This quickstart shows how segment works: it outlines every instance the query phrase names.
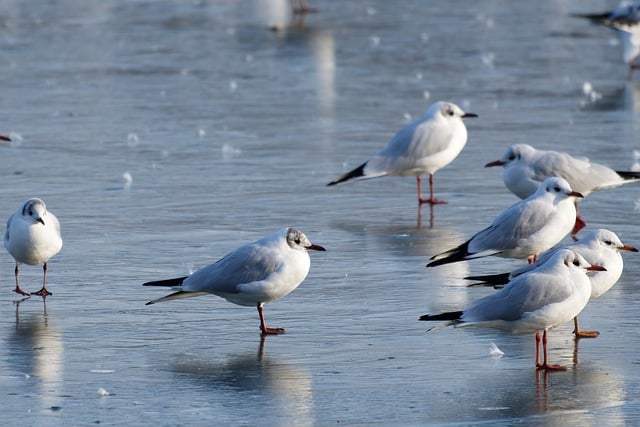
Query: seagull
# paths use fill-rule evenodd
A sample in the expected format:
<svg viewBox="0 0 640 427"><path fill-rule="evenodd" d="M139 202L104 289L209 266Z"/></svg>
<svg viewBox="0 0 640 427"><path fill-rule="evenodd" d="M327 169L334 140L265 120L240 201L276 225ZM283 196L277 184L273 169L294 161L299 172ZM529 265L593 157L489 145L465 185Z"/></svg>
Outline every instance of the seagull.
<svg viewBox="0 0 640 427"><path fill-rule="evenodd" d="M353 179L367 179L385 176L417 176L418 204L428 203L432 205L447 203L446 201L436 199L434 195L434 175L436 171L447 165L457 157L464 147L467 141L467 131L462 119L476 117L474 113L466 113L459 107L453 103L440 101L432 104L421 118L411 123L399 131L384 148L373 157L355 169L334 180L326 185L331 186ZM423 198L421 186L423 174L429 174L430 195L428 199Z"/></svg>
<svg viewBox="0 0 640 427"><path fill-rule="evenodd" d="M32 198L24 203L22 208L11 216L7 222L6 231L4 237L4 245L8 252L15 260L16 264L14 273L16 285L14 292L26 296L31 295L21 289L18 281L19 267L20 263L31 265L43 264L43 286L35 295L46 296L53 294L46 289L47 262L61 250L63 242L61 236L60 223L54 214L47 211L44 201L38 198Z"/></svg>
<svg viewBox="0 0 640 427"><path fill-rule="evenodd" d="M171 286L176 292L150 302L146 305L177 299L195 297L212 293L238 305L257 307L260 320L260 328L263 335L282 334L286 331L281 328L268 328L265 323L263 312L263 304L280 299L298 287L306 277L310 268L309 250L325 251L324 247L311 243L305 234L295 228L285 228L254 242L243 245L214 263L200 269L186 277L144 283L143 286Z"/></svg>
<svg viewBox="0 0 640 427"><path fill-rule="evenodd" d="M572 16L586 18L595 23L603 25L617 31L623 46L623 60L629 67L629 76L631 77L634 69L639 68L635 61L640 53L640 1L637 0L632 3L625 0L612 10L603 13L587 14L576 14Z"/></svg>
<svg viewBox="0 0 640 427"><path fill-rule="evenodd" d="M481 280L482 282L470 286L485 284L497 289L502 287L514 278L532 271L540 267L558 251L564 249L570 249L583 256L590 265L599 265L605 268L605 271L596 271L588 274L591 284L591 299L598 298L614 286L622 274L623 266L623 259L619 251L639 252L637 248L624 244L614 232L606 229L596 229L583 236L580 240L559 247L546 252L534 263L519 268L509 273L481 276L469 276L464 278L470 280ZM599 331L585 331L579 329L577 315L574 319L574 333L577 338L594 338L599 335Z"/></svg>
<svg viewBox="0 0 640 427"><path fill-rule="evenodd" d="M604 271L604 267L590 264L580 255L571 250L563 249L553 254L543 265L529 273L517 276L502 289L476 301L464 310L434 315L424 314L419 320L430 321L447 320L452 324L458 326L469 326L490 327L514 333L536 332L536 368L548 370L565 370L563 366L549 364L547 357L547 331L567 322L579 314L588 303L591 293L591 284L587 276L586 271ZM544 361L540 361L540 330L543 330L542 340Z"/></svg>
<svg viewBox="0 0 640 427"><path fill-rule="evenodd" d="M563 152L548 150L538 150L528 144L516 144L507 148L501 159L487 163L485 167L504 166L502 177L505 185L512 193L523 199L530 196L546 178L553 176L564 178L575 191L579 192L585 197L595 191L616 187L640 180L640 172L622 171L616 171L600 164L591 162L587 159L575 157ZM572 232L573 238L586 224L577 213L574 228Z"/></svg>
<svg viewBox="0 0 640 427"><path fill-rule="evenodd" d="M514 204L497 217L490 226L477 233L470 239L457 247L431 257L429 267L494 255L507 258L528 258L530 263L536 260L539 254L551 248L563 239L571 230L576 214L574 199L584 197L580 193L572 190L566 180L556 177L546 179L531 196Z"/></svg>

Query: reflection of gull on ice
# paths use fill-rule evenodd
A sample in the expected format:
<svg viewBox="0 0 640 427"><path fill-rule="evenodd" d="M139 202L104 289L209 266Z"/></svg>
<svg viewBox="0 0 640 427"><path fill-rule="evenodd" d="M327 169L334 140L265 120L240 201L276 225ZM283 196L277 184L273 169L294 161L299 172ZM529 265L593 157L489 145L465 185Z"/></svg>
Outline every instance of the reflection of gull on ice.
<svg viewBox="0 0 640 427"><path fill-rule="evenodd" d="M594 87L589 81L583 82L582 91L584 96L580 103L580 107L587 110L606 111L628 110L629 111L640 111L640 83L634 82L627 82L612 89L611 87L607 88Z"/></svg>
<svg viewBox="0 0 640 427"><path fill-rule="evenodd" d="M326 29L306 27L304 25L303 16L299 16L291 23L291 10L290 0L271 0L267 2L260 0L255 2L252 8L241 7L254 13L254 19L271 28L286 49L286 55L292 55L291 47L295 48L296 52L303 56L295 54L295 61L291 61L288 56L281 64L285 67L299 66L299 59L305 59L308 55L313 60L310 71L305 68L297 84L310 84L323 114L332 118L334 114L336 93L335 88L335 70L336 66L334 37L331 31Z"/></svg>
<svg viewBox="0 0 640 427"><path fill-rule="evenodd" d="M260 352L231 357L224 362L216 363L187 353L176 358L171 367L174 373L187 374L195 381L201 384L205 384L218 393L230 391L238 409L242 411L246 409L241 404L243 393L249 393L252 408L264 406L262 420L266 424L273 423L273 420L279 420L285 425L305 426L314 424L312 411L313 407L312 387L310 374L303 367L276 361L273 357L263 356L265 337L261 337Z"/></svg>
<svg viewBox="0 0 640 427"><path fill-rule="evenodd" d="M517 424L555 426L623 426L628 424L629 416L627 406L631 397L627 391L623 368L618 371L610 361L602 363L591 361L582 363L570 372L553 372L533 374L530 369L515 369L511 363L516 353L525 353L531 350L530 338L510 336L498 331L474 331L482 340L495 341L507 354L498 360L493 359L484 365L485 369L462 367L469 370L469 375L464 375L461 383L457 385L460 395L456 396L457 405L450 409L452 416L469 411L476 415L480 413L499 421L492 423L508 425L508 420L518 420ZM567 364L573 357L573 345L565 348L553 348L554 359ZM567 340L552 337L551 341L560 345ZM495 391L478 395L477 390L491 390ZM572 331L568 325L565 333Z"/></svg>
<svg viewBox="0 0 640 427"><path fill-rule="evenodd" d="M37 389L37 394L40 399L39 405L42 409L57 407L61 399L61 390L63 382L63 371L64 355L63 338L61 333L49 323L46 311L46 305L44 315L30 314L26 316L19 316L19 304L16 304L16 324L14 332L7 341L7 348L9 360L15 371L22 373L28 378L28 383L34 382Z"/></svg>

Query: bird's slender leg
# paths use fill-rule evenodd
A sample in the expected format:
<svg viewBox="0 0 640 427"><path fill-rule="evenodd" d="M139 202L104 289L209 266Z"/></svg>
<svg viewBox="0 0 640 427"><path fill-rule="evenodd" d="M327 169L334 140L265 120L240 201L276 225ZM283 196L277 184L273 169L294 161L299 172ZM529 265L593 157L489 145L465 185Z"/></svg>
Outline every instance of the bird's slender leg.
<svg viewBox="0 0 640 427"><path fill-rule="evenodd" d="M599 331L584 331L579 329L578 322L578 316L574 317L574 331L573 331L577 339L578 338L595 338L599 335Z"/></svg>
<svg viewBox="0 0 640 427"><path fill-rule="evenodd" d="M633 76L633 73L635 69L640 68L640 65L637 64L633 62L632 61L629 65L629 72L628 79L631 80L632 80Z"/></svg>
<svg viewBox="0 0 640 427"><path fill-rule="evenodd" d="M51 295L52 295L52 293L46 289L46 281L47 263L45 262L43 266L43 284L42 288L38 291L32 294L37 295L45 297Z"/></svg>
<svg viewBox="0 0 640 427"><path fill-rule="evenodd" d="M19 285L18 278L19 270L18 263L16 263L15 270L14 269L16 288L15 286L14 292L24 296L30 296L30 293L26 292L21 289Z"/></svg>
<svg viewBox="0 0 640 427"><path fill-rule="evenodd" d="M308 7L306 0L291 0L292 9L294 14L300 14L313 13L317 12L317 9Z"/></svg>
<svg viewBox="0 0 640 427"><path fill-rule="evenodd" d="M538 332L537 330L535 334L536 346L536 355L535 364L537 368L541 368L542 364L540 360L540 343L541 339L539 330Z"/></svg>
<svg viewBox="0 0 640 427"><path fill-rule="evenodd" d="M536 254L534 254L527 258L528 264L532 264L536 262L538 259L538 255Z"/></svg>
<svg viewBox="0 0 640 427"><path fill-rule="evenodd" d="M422 179L420 175L417 176L418 198L419 204L428 203L432 205L437 204L447 204L448 202L444 200L440 200L435 198L434 184L434 175L430 173L429 177L430 191L430 195L429 199L424 199L422 196Z"/></svg>
<svg viewBox="0 0 640 427"><path fill-rule="evenodd" d="M260 328L263 335L272 335L283 334L285 333L285 329L281 328L268 328L266 325L263 312L263 305L264 304L260 303L256 306L259 314L260 320Z"/></svg>
<svg viewBox="0 0 640 427"><path fill-rule="evenodd" d="M547 363L548 358L547 357L547 330L544 330L542 338L543 352L544 361L541 365L538 359L536 363L537 369L552 370L566 370L567 368L563 366L559 365L555 365ZM539 335L538 337L539 332L536 332L536 338L538 344L539 340Z"/></svg>
<svg viewBox="0 0 640 427"><path fill-rule="evenodd" d="M577 240L577 236L576 236L579 231L586 226L586 222L580 217L578 209L578 203L576 200L575 204L576 212L576 218L575 222L571 235L574 240Z"/></svg>

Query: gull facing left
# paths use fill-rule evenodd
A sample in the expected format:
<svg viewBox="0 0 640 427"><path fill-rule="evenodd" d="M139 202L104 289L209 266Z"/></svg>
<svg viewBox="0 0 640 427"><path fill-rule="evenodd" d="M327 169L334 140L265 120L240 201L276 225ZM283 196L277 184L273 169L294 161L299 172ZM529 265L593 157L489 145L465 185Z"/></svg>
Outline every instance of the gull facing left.
<svg viewBox="0 0 640 427"><path fill-rule="evenodd" d="M541 266L527 274L517 276L502 289L476 301L464 310L434 315L428 314L421 316L419 320L430 321L446 320L457 326L474 326L495 328L513 333L536 332L536 365L537 369L564 370L563 366L549 364L547 357L547 330L562 325L578 315L588 303L591 293L591 284L587 276L586 271L602 271L604 267L589 264L582 256L568 249L562 249L556 253ZM539 346L542 338L544 361L540 362ZM541 338L540 330L544 331Z"/></svg>
<svg viewBox="0 0 640 427"><path fill-rule="evenodd" d="M46 288L47 261L58 253L62 247L62 241L59 221L53 213L47 211L45 203L40 199L34 198L27 201L20 210L13 214L7 222L4 238L4 246L15 260L16 264L14 273L16 286L14 292L27 296L31 294L21 289L18 282L19 264L37 265L43 263L43 285L41 289L33 294L42 296L53 295Z"/></svg>
<svg viewBox="0 0 640 427"><path fill-rule="evenodd" d="M579 192L585 197L592 192L616 187L640 180L640 172L616 171L606 166L592 162L585 158L574 157L564 152L549 150L539 150L527 144L516 144L507 148L500 159L487 163L484 167L504 166L502 177L506 187L517 196L523 199L530 196L546 178L554 176L564 178L575 191ZM577 214L575 224L572 234L574 235L585 226L585 222Z"/></svg>
<svg viewBox="0 0 640 427"><path fill-rule="evenodd" d="M384 148L373 157L358 167L327 184L331 186L353 179L367 179L385 176L417 176L418 203L439 204L448 202L436 199L434 193L434 175L436 171L446 166L456 158L467 143L467 132L463 119L478 116L472 113L466 113L459 107L453 103L440 101L432 104L421 118L411 123L399 131ZM430 195L428 199L422 198L422 174L429 174Z"/></svg>
<svg viewBox="0 0 640 427"><path fill-rule="evenodd" d="M310 242L305 234L295 228L284 228L255 242L244 245L212 264L198 270L189 276L172 279L144 283L143 286L171 286L176 292L158 299L150 301L147 305L170 300L194 297L209 294L217 295L235 304L256 307L260 318L260 328L263 335L285 333L283 328L270 328L266 326L263 313L263 304L280 299L298 287L306 277L310 268L309 250L326 251L323 247Z"/></svg>
<svg viewBox="0 0 640 427"><path fill-rule="evenodd" d="M461 245L431 257L428 267L494 255L507 258L528 258L530 263L536 260L539 254L556 245L571 231L576 215L574 200L583 196L572 189L565 179L554 177L545 180L533 195L511 206L496 218L491 225L477 233L470 239Z"/></svg>

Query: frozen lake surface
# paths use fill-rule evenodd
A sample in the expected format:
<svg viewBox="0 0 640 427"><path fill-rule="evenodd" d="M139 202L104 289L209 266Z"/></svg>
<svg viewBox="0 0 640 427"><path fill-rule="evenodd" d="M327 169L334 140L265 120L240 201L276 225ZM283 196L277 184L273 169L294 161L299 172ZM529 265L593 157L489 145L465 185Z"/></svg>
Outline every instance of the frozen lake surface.
<svg viewBox="0 0 640 427"><path fill-rule="evenodd" d="M319 13L294 18L288 0L186 1L58 1L4 2L0 7L1 134L11 134L14 142L0 145L0 219L5 220L29 197L41 197L62 222L63 251L50 262L48 276L53 297L22 300L12 293L14 260L5 252L0 259L0 425L510 425L615 426L640 424L640 255L625 252L625 270L617 286L582 312L582 327L601 331L599 338L574 342L569 324L550 332L550 359L569 366L569 371L535 374L533 334L515 336L495 331L445 328L427 333L421 313L460 309L493 290L465 287L464 275L509 271L522 262L490 257L426 270L427 258L464 241L517 199L503 187L499 170L482 168L515 142L568 151L626 171L634 165L640 124L640 74L628 81L615 33L569 16L612 8L614 1L460 2L312 1ZM164 291L141 287L143 282L183 275L284 226L296 226L329 251L313 254L309 278L289 296L265 307L268 324L288 329L286 335L259 339L257 310L234 305L214 296L144 306ZM436 174L436 192L450 204L417 210L414 178L385 178L326 188L325 183L365 161L411 119L442 98L480 116L467 122L469 144L453 163ZM639 212L640 184L593 194L580 205L589 228L604 227L616 232L626 244L640 246ZM42 268L23 266L20 282L29 290L39 289ZM488 354L493 343L505 353L500 359Z"/></svg>

